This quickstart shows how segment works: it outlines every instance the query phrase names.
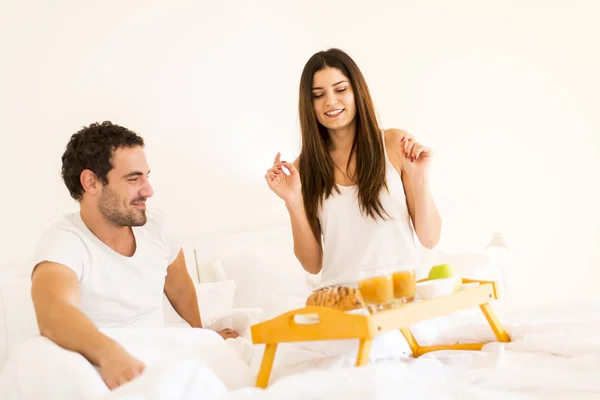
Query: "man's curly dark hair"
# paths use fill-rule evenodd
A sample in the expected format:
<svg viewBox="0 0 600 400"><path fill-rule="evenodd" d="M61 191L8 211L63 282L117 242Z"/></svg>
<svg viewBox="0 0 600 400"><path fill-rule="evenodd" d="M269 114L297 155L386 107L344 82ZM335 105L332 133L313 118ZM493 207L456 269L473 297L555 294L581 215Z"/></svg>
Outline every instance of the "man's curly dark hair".
<svg viewBox="0 0 600 400"><path fill-rule="evenodd" d="M94 123L72 135L64 153L62 157L62 177L72 197L76 200L82 200L84 190L80 181L81 172L86 169L91 170L104 185L108 184L107 175L113 167L112 162L113 153L117 148L139 146L144 147L144 140L134 132L108 121L100 123Z"/></svg>

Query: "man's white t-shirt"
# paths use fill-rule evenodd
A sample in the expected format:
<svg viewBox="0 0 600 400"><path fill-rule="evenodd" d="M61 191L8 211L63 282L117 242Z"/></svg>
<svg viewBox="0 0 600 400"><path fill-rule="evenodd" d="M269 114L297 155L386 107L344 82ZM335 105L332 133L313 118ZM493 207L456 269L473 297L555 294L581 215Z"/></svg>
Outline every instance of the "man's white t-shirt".
<svg viewBox="0 0 600 400"><path fill-rule="evenodd" d="M35 251L34 265L44 261L48 261L65 265L76 273L80 283L80 308L100 329L120 327L164 327L163 307L163 294L167 268L176 259L181 247L168 227L163 213L157 210L146 210L147 220L146 225L132 228L136 242L136 249L133 256L127 257L114 251L95 236L83 222L79 212L65 215L45 232Z"/></svg>

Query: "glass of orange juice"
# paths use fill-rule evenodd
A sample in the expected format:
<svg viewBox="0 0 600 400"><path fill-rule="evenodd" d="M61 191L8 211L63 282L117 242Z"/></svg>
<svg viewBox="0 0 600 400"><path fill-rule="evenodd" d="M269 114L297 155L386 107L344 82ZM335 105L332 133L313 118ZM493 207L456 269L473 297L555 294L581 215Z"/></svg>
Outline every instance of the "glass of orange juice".
<svg viewBox="0 0 600 400"><path fill-rule="evenodd" d="M399 305L412 302L415 298L416 288L416 270L414 266L410 265L400 265L394 267L391 272L393 284L394 302L395 305Z"/></svg>
<svg viewBox="0 0 600 400"><path fill-rule="evenodd" d="M372 268L361 270L360 278L358 282L358 288L364 303L371 314L378 311L390 308L393 304L394 300L394 286L390 268Z"/></svg>

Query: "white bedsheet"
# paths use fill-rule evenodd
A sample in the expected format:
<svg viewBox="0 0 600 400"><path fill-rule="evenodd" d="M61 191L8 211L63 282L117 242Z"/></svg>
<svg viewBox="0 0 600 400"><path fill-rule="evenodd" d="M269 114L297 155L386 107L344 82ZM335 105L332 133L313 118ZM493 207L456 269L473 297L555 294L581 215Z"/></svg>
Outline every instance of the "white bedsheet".
<svg viewBox="0 0 600 400"><path fill-rule="evenodd" d="M481 352L461 351L442 351L429 353L418 358L400 357L395 360L380 360L366 368L353 368L356 351L350 351L344 355L329 355L322 351L311 351L301 344L280 345L272 378L272 383L267 392L280 390L279 395L285 394L284 387L293 388L298 379L305 379L303 386L300 382L292 391L305 394L309 398L319 398L319 394L311 397L310 393L329 387L333 390L327 397L334 396L336 381L343 381L347 373L354 374L359 383L346 382L348 393L361 393L360 389L370 385L370 375L390 376L392 386L380 382L371 388L379 395L383 387L393 390L395 378L407 374L425 377L426 381L436 385L444 383L466 385L464 389L476 387L497 393L526 395L546 399L600 399L600 299L590 299L559 306L546 307L542 309L506 313L497 313L512 338L512 343L501 344L493 341L494 335L481 314L477 313L470 317L441 319L437 322L445 328L434 343L449 343L481 341L492 341ZM421 396L428 398L435 398L434 392L423 386ZM254 359L254 368L258 368L259 360ZM312 378L300 371L311 371ZM470 398L462 394L456 398ZM355 392L356 385L361 387Z"/></svg>
<svg viewBox="0 0 600 400"><path fill-rule="evenodd" d="M119 337L132 352L150 363L147 371L139 378L112 392L92 391L91 387L102 388L94 369L76 372L66 378L72 387L85 388L85 394L72 390L59 398L66 400L83 399L120 400L147 399L158 400L217 399L221 400L294 398L299 399L395 399L404 397L436 399L525 399L529 398L552 399L600 399L600 310L598 300L594 299L538 312L500 315L514 341L506 344L490 343L480 352L448 351L429 353L419 358L399 357L394 360L379 360L365 367L353 368L354 353L332 355L297 345L280 345L271 384L266 391L252 387L255 376L232 345L213 340L212 331L201 339L192 337L188 330L173 331L140 341L138 332L130 332ZM454 328L446 330L437 340L441 342L491 339L493 335L484 321L473 320L459 325L453 320ZM44 393L44 385L50 387L57 383L48 379L31 377L31 371L12 369L21 374L22 388L35 382L39 383L37 394ZM4 399L27 400L41 397L24 397L23 390L11 393L21 397L0 397ZM70 363L62 363L63 368L80 362L75 354ZM10 383L15 376L4 375L4 383ZM251 363L255 369L261 359L254 359Z"/></svg>
<svg viewBox="0 0 600 400"><path fill-rule="evenodd" d="M96 369L87 360L77 353L66 351L44 337L37 337L26 342L11 357L0 377L0 399L23 400L55 399L68 400L111 398L122 393L145 393L150 391L155 399L166 399L195 398L186 396L200 391L206 395L220 394L252 385L256 379L239 349L238 339L225 341L214 331L207 329L175 328L153 329L111 329L103 331L119 343L131 354L146 364L148 368L141 377L111 393L102 380Z"/></svg>

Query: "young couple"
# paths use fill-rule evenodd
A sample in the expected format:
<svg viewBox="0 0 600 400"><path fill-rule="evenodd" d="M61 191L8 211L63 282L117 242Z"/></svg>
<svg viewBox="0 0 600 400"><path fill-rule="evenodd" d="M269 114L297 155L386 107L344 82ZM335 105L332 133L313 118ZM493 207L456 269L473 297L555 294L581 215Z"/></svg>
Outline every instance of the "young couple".
<svg viewBox="0 0 600 400"><path fill-rule="evenodd" d="M103 328L126 327L162 327L162 298L163 292L180 316L194 328L202 328L202 323L194 285L187 271L182 251L161 213L146 209L146 200L153 195L142 137L123 127L105 122L84 128L72 136L62 157L62 177L72 197L79 202L80 211L63 217L44 234L36 249L32 279L32 297L41 334L63 348L80 353L97 367L105 383L112 389L133 379L144 371L145 365L101 332ZM290 215L295 254L305 270L313 274L322 273L322 287L306 301L319 306L319 292L345 289L344 295L359 308L360 298L352 288L363 265L384 265L417 261L412 225L422 245L432 248L440 238L441 222L429 189L428 174L432 153L409 134L398 129L380 130L366 83L354 60L340 50L333 49L312 55L301 76L299 106L302 137L302 152L294 163L281 161L279 153L265 177L270 189L284 200ZM237 337L237 332L225 330L218 333L224 338Z"/></svg>

